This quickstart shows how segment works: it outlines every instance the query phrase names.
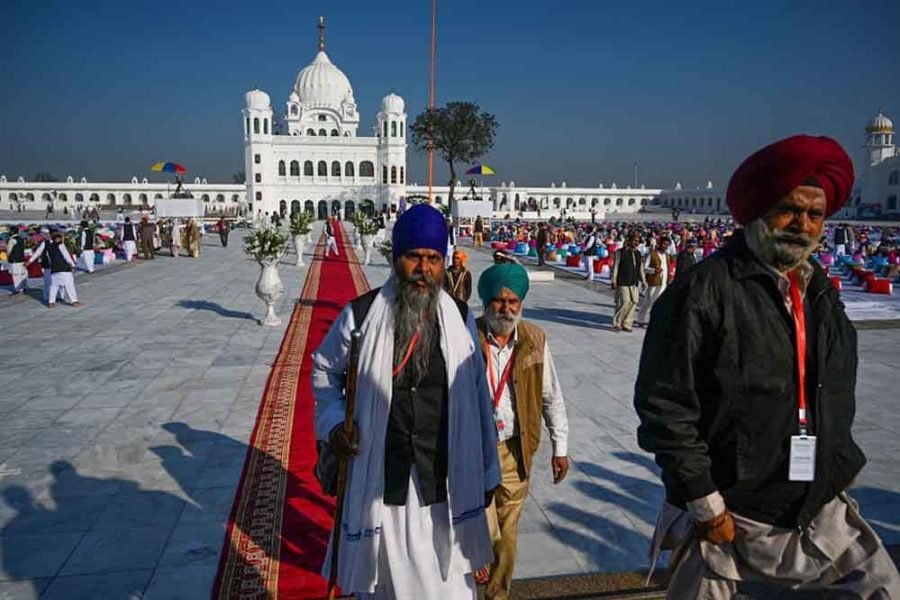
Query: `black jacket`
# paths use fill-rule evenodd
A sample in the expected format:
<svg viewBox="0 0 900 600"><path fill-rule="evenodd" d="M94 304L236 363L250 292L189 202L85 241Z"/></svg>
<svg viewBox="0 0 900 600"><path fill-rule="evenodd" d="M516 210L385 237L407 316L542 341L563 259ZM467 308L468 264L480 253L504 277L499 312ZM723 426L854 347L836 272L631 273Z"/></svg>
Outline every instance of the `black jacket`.
<svg viewBox="0 0 900 600"><path fill-rule="evenodd" d="M689 268L696 264L696 258L692 251L686 250L682 250L678 255L676 259L676 266L675 277L677 278L683 276Z"/></svg>
<svg viewBox="0 0 900 600"><path fill-rule="evenodd" d="M797 380L793 322L777 286L776 276L754 257L739 231L725 247L678 278L654 305L651 322L644 342L634 400L641 421L637 437L641 447L657 456L669 501L677 506L719 490L730 510L757 520L786 527L805 527L824 505L847 487L865 463L865 457L850 435L854 416L857 361L856 332L845 314L843 303L822 269L816 264L806 292L807 348L807 400L811 434L817 435L815 480L809 483L789 482L787 476L790 436L798 433Z"/></svg>

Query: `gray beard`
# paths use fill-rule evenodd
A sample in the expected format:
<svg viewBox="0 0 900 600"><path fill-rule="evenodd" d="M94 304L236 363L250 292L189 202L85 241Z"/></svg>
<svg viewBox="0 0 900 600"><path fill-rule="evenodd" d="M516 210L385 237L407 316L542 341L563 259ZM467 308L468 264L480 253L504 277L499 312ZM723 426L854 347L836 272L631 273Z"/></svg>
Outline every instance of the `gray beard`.
<svg viewBox="0 0 900 600"><path fill-rule="evenodd" d="M412 383L419 383L428 371L430 364L431 348L438 335L437 318L437 310L440 288L431 277L424 277L429 286L423 291L415 285L419 278L415 276L408 280L397 279L397 299L394 318L394 363L395 367L403 361L413 335L418 331L419 337L417 345L403 371L397 375L399 379L405 377Z"/></svg>
<svg viewBox="0 0 900 600"><path fill-rule="evenodd" d="M791 233L781 230L771 230L762 218L757 218L746 225L745 230L748 242L752 250L756 252L762 260L780 272L784 272L792 270L807 260L818 245L818 240L807 235Z"/></svg>
<svg viewBox="0 0 900 600"><path fill-rule="evenodd" d="M514 315L512 313L504 315L498 313L494 313L492 308L489 304L485 309L485 320L488 326L489 330L493 333L506 336L511 334L515 331L517 326L521 319L521 314Z"/></svg>

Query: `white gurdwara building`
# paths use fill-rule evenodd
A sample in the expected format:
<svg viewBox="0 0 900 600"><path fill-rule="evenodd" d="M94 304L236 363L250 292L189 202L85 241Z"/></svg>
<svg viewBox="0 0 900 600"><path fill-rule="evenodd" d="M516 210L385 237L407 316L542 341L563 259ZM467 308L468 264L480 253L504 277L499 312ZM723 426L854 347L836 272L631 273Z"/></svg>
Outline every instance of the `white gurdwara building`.
<svg viewBox="0 0 900 600"><path fill-rule="evenodd" d="M275 131L274 114L269 95L257 88L246 93L243 114L245 161L247 180L247 200L255 216L279 211L282 215L301 210L314 213L319 220L338 213L349 214L357 210L371 213L392 205L396 208L406 189L407 118L404 100L393 92L384 97L375 121L375 136L358 136L360 117L349 78L325 54L324 21L319 19L319 50L313 61L299 72L287 102L283 121L286 131Z"/></svg>

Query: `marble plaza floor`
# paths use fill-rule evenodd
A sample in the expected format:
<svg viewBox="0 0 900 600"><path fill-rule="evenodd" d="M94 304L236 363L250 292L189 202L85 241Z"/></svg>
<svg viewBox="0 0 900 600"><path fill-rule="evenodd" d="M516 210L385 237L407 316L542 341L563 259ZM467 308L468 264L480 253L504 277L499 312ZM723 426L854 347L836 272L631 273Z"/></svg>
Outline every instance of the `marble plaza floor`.
<svg viewBox="0 0 900 600"><path fill-rule="evenodd" d="M61 305L51 312L33 296L21 301L0 296L0 424L0 598L200 598L209 596L228 515L269 368L285 329L258 326L263 307L253 291L259 267L241 253L241 231L234 231L228 248L220 248L217 237L206 236L200 260L168 258L114 267L76 280L83 310ZM534 284L526 302L526 317L546 328L569 408L571 469L567 481L554 487L549 473L549 443L542 444L520 530L517 578L630 570L647 567L647 546L662 494L653 460L637 448L631 397L642 336L611 331L612 295L604 285L559 279L551 284ZM855 486L864 511L888 543L900 543L900 471L895 458L900 452L900 416L895 409L900 333L897 329L861 330L856 436L870 460ZM294 255L286 256L280 269L286 290L279 312L286 322L307 270L293 267ZM388 275L387 263L376 254L365 271L372 286L380 285ZM489 253L471 252L470 266L476 275L488 265Z"/></svg>

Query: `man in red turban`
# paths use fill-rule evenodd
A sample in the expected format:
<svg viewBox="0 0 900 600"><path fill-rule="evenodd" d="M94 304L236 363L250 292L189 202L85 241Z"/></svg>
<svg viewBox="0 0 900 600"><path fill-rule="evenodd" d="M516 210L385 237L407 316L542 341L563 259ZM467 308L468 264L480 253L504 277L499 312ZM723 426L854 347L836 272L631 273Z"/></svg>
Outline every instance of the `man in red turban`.
<svg viewBox="0 0 900 600"><path fill-rule="evenodd" d="M654 537L653 550L672 549L669 598L732 598L742 581L751 581L768 588L762 597L776 596L786 589L817 590L843 597L900 598L900 577L893 562L847 492L866 460L852 437L857 357L856 333L823 269L810 258L821 237L825 219L844 206L853 184L852 162L838 143L825 137L795 136L763 148L744 161L732 177L727 194L728 206L743 229L736 232L722 249L678 277L654 305L642 353L634 400L639 417L638 440L642 448L655 454L667 495Z"/></svg>

